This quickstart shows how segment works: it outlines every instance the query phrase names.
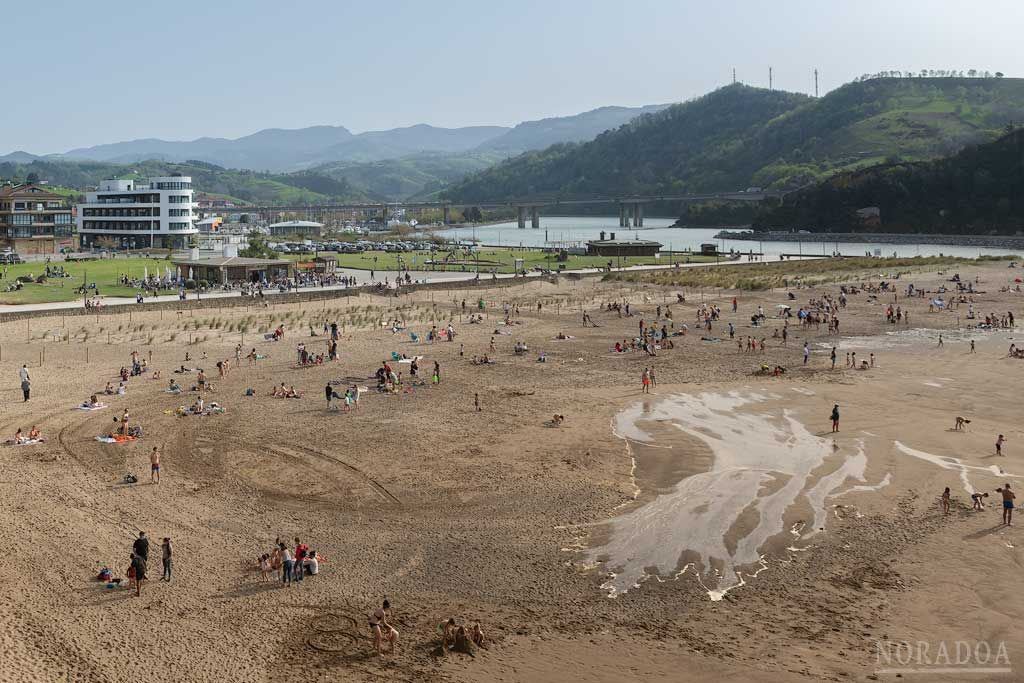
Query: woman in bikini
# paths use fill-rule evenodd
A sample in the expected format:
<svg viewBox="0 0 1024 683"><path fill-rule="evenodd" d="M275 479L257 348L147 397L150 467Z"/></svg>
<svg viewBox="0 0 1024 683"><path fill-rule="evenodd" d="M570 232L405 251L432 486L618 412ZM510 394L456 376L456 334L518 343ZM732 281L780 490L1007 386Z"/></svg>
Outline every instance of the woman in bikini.
<svg viewBox="0 0 1024 683"><path fill-rule="evenodd" d="M389 623L388 619L390 615L390 604L389 600L385 598L382 603L382 607L375 610L369 617L369 624L374 642L374 647L379 655L384 655L383 645L386 640L390 644L390 650L393 652L396 646L398 638L398 631Z"/></svg>

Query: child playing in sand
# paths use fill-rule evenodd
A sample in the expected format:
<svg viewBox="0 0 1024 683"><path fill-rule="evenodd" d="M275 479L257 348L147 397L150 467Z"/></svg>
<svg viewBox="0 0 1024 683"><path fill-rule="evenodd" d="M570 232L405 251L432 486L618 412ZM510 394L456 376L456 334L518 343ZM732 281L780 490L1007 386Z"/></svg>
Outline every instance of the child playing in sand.
<svg viewBox="0 0 1024 683"><path fill-rule="evenodd" d="M983 499L989 496L988 492L983 493L971 493L972 509L977 510L981 510L984 508Z"/></svg>
<svg viewBox="0 0 1024 683"><path fill-rule="evenodd" d="M270 563L270 558L269 554L263 554L258 561L258 566L261 573L261 577L264 582L270 582L273 570Z"/></svg>

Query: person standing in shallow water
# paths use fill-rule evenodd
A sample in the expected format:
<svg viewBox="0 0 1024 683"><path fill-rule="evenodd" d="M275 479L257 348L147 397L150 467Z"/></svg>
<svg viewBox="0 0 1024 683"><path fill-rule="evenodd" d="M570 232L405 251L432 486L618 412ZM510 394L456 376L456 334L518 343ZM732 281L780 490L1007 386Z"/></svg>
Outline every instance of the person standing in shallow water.
<svg viewBox="0 0 1024 683"><path fill-rule="evenodd" d="M648 368L645 368L642 374L642 393L650 393L650 387L651 383L650 372Z"/></svg>
<svg viewBox="0 0 1024 683"><path fill-rule="evenodd" d="M832 424L832 432L835 433L839 431L839 421L840 417L839 408L838 404L834 404L830 417Z"/></svg>

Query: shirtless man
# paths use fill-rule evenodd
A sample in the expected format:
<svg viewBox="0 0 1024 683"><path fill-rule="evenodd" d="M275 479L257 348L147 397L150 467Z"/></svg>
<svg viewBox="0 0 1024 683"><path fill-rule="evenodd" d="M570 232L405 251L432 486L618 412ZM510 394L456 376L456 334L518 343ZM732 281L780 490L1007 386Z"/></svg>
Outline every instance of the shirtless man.
<svg viewBox="0 0 1024 683"><path fill-rule="evenodd" d="M1015 493L1011 489L1010 484L1006 483L1003 488L997 488L996 491L1002 494L1003 507L1002 518L1003 523L1008 526L1012 526L1012 514L1014 506Z"/></svg>
<svg viewBox="0 0 1024 683"><path fill-rule="evenodd" d="M455 642L455 637L457 628L456 623L454 618L449 618L447 621L441 624L442 638L442 644L441 649L443 654L446 654L448 650L454 646Z"/></svg>
<svg viewBox="0 0 1024 683"><path fill-rule="evenodd" d="M965 425L970 424L970 420L965 418L961 416L957 416L955 423L954 431L961 431L964 429Z"/></svg>
<svg viewBox="0 0 1024 683"><path fill-rule="evenodd" d="M154 484L160 484L160 453L157 447L154 446L149 456L151 467L151 482Z"/></svg>
<svg viewBox="0 0 1024 683"><path fill-rule="evenodd" d="M1002 456L1002 445L1006 440L1002 434L999 434L995 443L996 455Z"/></svg>

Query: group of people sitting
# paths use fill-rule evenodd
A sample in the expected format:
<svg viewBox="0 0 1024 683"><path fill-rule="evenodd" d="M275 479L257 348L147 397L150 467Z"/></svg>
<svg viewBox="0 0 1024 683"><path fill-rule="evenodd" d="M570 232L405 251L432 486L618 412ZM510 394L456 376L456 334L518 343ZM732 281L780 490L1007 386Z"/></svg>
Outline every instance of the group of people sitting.
<svg viewBox="0 0 1024 683"><path fill-rule="evenodd" d="M21 428L17 429L11 443L17 445L21 445L37 443L41 443L45 441L39 429L34 425L33 425L26 436L23 432Z"/></svg>
<svg viewBox="0 0 1024 683"><path fill-rule="evenodd" d="M301 394L297 391L293 385L288 389L283 381L280 385L276 385L271 391L270 396L277 398L301 398Z"/></svg>
<svg viewBox="0 0 1024 683"><path fill-rule="evenodd" d="M438 627L441 633L441 652L446 655L450 650L470 654L472 650L471 644L482 648L486 641L485 635L479 622L475 623L471 629L457 624L454 618L449 618L446 622L442 622Z"/></svg>

